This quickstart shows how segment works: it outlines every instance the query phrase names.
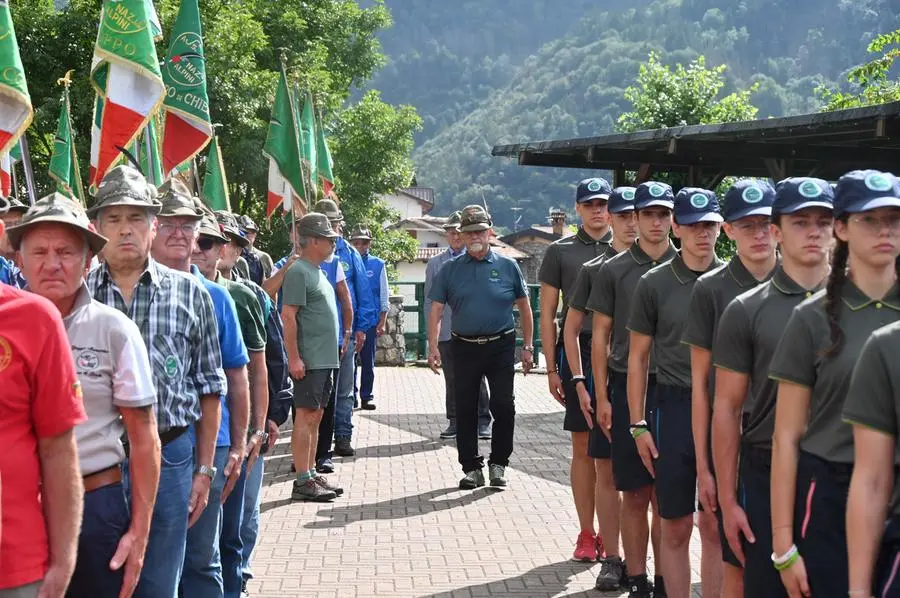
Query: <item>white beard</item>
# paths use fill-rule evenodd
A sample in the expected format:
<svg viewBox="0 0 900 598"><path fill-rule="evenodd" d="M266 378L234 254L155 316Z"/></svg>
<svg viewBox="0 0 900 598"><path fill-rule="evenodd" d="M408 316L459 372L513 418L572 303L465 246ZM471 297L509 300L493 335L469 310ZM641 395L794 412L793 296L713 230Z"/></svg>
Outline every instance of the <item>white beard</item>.
<svg viewBox="0 0 900 598"><path fill-rule="evenodd" d="M484 250L485 246L483 243L477 242L476 243L472 243L469 248L469 252L479 253Z"/></svg>

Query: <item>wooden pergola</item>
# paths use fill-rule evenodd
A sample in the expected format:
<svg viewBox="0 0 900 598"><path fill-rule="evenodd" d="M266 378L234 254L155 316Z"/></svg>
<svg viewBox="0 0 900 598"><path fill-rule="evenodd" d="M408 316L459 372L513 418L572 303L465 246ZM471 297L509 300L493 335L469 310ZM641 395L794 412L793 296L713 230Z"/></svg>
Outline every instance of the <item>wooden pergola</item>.
<svg viewBox="0 0 900 598"><path fill-rule="evenodd" d="M688 185L715 188L725 176L767 177L777 181L790 176L814 176L834 181L849 170L869 168L895 172L900 170L900 101L876 106L779 118L705 125L693 125L583 138L493 146L492 156L517 157L519 165L609 170L613 172L616 186L625 184L627 171L637 172L637 183L651 179L656 172L686 173Z"/></svg>

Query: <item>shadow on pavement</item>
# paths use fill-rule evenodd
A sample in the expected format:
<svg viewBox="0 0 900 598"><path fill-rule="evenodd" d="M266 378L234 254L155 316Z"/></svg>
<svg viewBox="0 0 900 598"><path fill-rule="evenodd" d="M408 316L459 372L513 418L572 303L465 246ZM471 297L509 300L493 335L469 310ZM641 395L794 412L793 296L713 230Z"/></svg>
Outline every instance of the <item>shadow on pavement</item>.
<svg viewBox="0 0 900 598"><path fill-rule="evenodd" d="M485 487L474 491L466 491L451 487L369 504L359 504L335 507L330 505L319 512L316 516L329 518L308 523L304 527L310 529L326 529L342 527L362 521L399 519L418 516L431 512L442 511L456 507L467 505L487 497L495 491ZM457 496L442 498L452 494L457 494Z"/></svg>
<svg viewBox="0 0 900 598"><path fill-rule="evenodd" d="M420 598L455 598L459 596L513 596L521 598L548 598L564 592L574 577L595 565L591 563L582 563L570 561L564 561L537 567L517 576L491 582L467 586L444 592L440 592L421 596ZM595 597L618 596L623 592L600 593L596 591L574 593L566 596L591 596Z"/></svg>

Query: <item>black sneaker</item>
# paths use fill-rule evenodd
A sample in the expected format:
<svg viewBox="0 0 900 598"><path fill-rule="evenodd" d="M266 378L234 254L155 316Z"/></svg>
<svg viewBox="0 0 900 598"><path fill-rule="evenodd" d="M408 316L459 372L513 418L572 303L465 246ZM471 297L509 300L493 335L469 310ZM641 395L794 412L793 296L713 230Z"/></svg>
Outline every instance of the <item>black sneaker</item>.
<svg viewBox="0 0 900 598"><path fill-rule="evenodd" d="M599 574L596 580L595 589L602 591L611 591L620 589L623 574L624 564L621 558L617 556L600 558L601 567Z"/></svg>
<svg viewBox="0 0 900 598"><path fill-rule="evenodd" d="M354 456L355 452L351 445L350 438L342 437L340 438L336 438L334 448L334 453L339 456L343 457L347 457Z"/></svg>
<svg viewBox="0 0 900 598"><path fill-rule="evenodd" d="M316 465L316 472L320 474L329 474L334 473L334 466L333 462L331 458L326 458L319 461Z"/></svg>
<svg viewBox="0 0 900 598"><path fill-rule="evenodd" d="M294 481L292 491L292 499L296 500L318 502L328 502L334 500L337 496L334 491L323 489L313 478L302 483L297 480Z"/></svg>
<svg viewBox="0 0 900 598"><path fill-rule="evenodd" d="M335 486L328 482L327 478L321 475L317 475L314 479L317 484L325 490L334 492L336 496L340 496L344 493L344 489L340 487Z"/></svg>
<svg viewBox="0 0 900 598"><path fill-rule="evenodd" d="M376 406L374 402L371 400L362 400L361 407L364 410L376 410Z"/></svg>
<svg viewBox="0 0 900 598"><path fill-rule="evenodd" d="M629 598L653 598L653 586L649 581L645 573L643 575L628 577L628 582Z"/></svg>
<svg viewBox="0 0 900 598"><path fill-rule="evenodd" d="M455 420L450 420L448 426L440 435L440 439L447 439L456 438L457 434L457 428Z"/></svg>

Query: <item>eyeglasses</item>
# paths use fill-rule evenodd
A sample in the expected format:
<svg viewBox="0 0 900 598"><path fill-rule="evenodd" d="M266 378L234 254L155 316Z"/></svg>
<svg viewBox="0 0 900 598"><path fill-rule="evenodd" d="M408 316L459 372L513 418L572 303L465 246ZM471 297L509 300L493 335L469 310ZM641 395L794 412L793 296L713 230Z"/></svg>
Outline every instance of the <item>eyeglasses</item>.
<svg viewBox="0 0 900 598"><path fill-rule="evenodd" d="M771 220L763 220L765 221L751 222L741 222L734 224L734 228L743 234L754 234L758 232L767 232L770 230Z"/></svg>
<svg viewBox="0 0 900 598"><path fill-rule="evenodd" d="M191 236L199 230L199 223L189 223L178 225L170 223L164 223L159 225L158 229L161 234L169 236L173 234L177 231L181 231L186 236Z"/></svg>
<svg viewBox="0 0 900 598"><path fill-rule="evenodd" d="M197 241L197 245L201 251L208 251L215 246L215 242L212 238L208 237L200 237Z"/></svg>
<svg viewBox="0 0 900 598"><path fill-rule="evenodd" d="M870 214L864 214L852 216L850 220L862 226L870 232L876 233L886 228L893 232L900 232L900 213L893 213L888 215L880 217Z"/></svg>

